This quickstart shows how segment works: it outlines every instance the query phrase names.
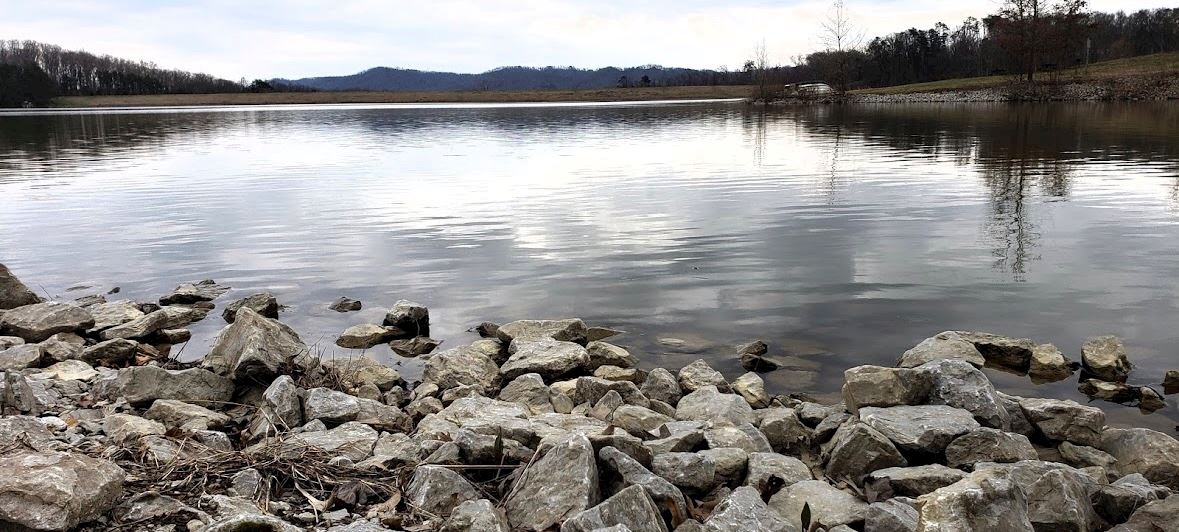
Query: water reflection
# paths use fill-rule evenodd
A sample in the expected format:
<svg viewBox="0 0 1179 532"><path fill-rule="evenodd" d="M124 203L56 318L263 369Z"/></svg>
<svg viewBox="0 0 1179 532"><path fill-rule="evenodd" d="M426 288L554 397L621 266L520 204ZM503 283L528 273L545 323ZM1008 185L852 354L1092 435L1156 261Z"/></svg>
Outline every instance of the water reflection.
<svg viewBox="0 0 1179 532"><path fill-rule="evenodd" d="M0 117L0 260L56 295L76 284L122 287L125 296L149 299L185 281L212 277L236 288L229 298L266 288L291 307L281 318L325 349L346 325L381 319L381 307L403 297L423 301L434 312L434 335L449 345L472 340L466 329L483 320L574 315L629 331L619 339L649 364L683 365L703 355L732 377L742 372L730 345L760 337L794 361L792 368L766 376L775 390L835 394L844 368L863 363L888 364L921 339L944 329L985 329L1054 343L1075 359L1086 336L1111 332L1126 337L1142 384L1158 381L1172 367L1179 264L1176 199L1179 189L1175 105L941 105L757 109L738 104L669 106L420 108L318 108ZM1080 399L1074 381L1033 389L1024 380L994 376L1009 391ZM211 319L198 325L186 355L200 356L220 324ZM342 315L325 308L340 295L364 300L364 312ZM688 351L657 341L666 336L708 345ZM1112 407L1111 416L1139 423L1136 412ZM1167 424L1171 408L1151 417Z"/></svg>

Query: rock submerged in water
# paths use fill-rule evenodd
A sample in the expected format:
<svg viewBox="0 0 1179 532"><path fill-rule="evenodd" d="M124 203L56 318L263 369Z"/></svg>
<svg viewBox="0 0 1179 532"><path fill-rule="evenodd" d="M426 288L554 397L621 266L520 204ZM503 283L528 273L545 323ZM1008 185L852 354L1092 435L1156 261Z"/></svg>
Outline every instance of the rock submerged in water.
<svg viewBox="0 0 1179 532"><path fill-rule="evenodd" d="M222 314L224 320L229 323L233 323L237 312L243 307L247 307L264 317L277 319L279 316L279 305L276 298L271 294L267 292L262 292L248 296L233 302L226 306Z"/></svg>
<svg viewBox="0 0 1179 532"><path fill-rule="evenodd" d="M40 303L44 300L38 296L19 280L4 264L0 263L0 310L5 310L12 309L23 306Z"/></svg>
<svg viewBox="0 0 1179 532"><path fill-rule="evenodd" d="M341 297L329 305L329 309L334 311L343 313L344 312L359 311L362 307L362 302L357 300L352 299L345 297Z"/></svg>
<svg viewBox="0 0 1179 532"><path fill-rule="evenodd" d="M1126 381L1132 368L1122 341L1117 336L1098 336L1089 338L1085 341L1082 347L1082 363L1084 370L1102 380L1121 383Z"/></svg>
<svg viewBox="0 0 1179 532"><path fill-rule="evenodd" d="M187 283L179 285L170 294L160 297L159 304L165 306L177 304L193 304L212 301L216 299L230 290L231 288L217 284L214 280L205 280L195 283Z"/></svg>

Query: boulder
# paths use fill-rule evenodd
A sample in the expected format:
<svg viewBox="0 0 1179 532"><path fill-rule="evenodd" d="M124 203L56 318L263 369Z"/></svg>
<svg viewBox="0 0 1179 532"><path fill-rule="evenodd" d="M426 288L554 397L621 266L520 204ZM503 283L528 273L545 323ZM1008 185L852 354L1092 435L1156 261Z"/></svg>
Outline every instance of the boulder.
<svg viewBox="0 0 1179 532"><path fill-rule="evenodd" d="M84 332L95 324L90 312L85 309L69 303L50 301L18 307L7 311L0 317L0 335L8 335L20 337L30 343L40 342L58 333L75 332Z"/></svg>
<svg viewBox="0 0 1179 532"><path fill-rule="evenodd" d="M43 347L40 344L33 343L29 344L23 344L14 346L0 351L0 371L7 370L18 370L38 366L42 360L44 353Z"/></svg>
<svg viewBox="0 0 1179 532"><path fill-rule="evenodd" d="M429 312L426 306L407 300L399 300L394 305L391 310L387 312L383 321L383 325L395 327L410 336L429 336Z"/></svg>
<svg viewBox="0 0 1179 532"><path fill-rule="evenodd" d="M339 312L359 311L362 307L362 302L357 300L352 299L345 297L340 297L329 306L329 309Z"/></svg>
<svg viewBox="0 0 1179 532"><path fill-rule="evenodd" d="M1112 529L1111 532L1151 532L1172 530L1179 519L1179 497L1171 496L1164 499L1150 502L1135 511L1125 523Z"/></svg>
<svg viewBox="0 0 1179 532"><path fill-rule="evenodd" d="M1081 445L1098 446L1105 421L1104 412L1097 408L1081 405L1073 401L1036 398L1022 398L1019 402L1025 416L1038 430L1044 436L1052 440L1073 442Z"/></svg>
<svg viewBox="0 0 1179 532"><path fill-rule="evenodd" d="M732 389L739 394L754 408L765 408L769 406L771 398L766 391L764 381L755 372L749 372L736 379L732 384Z"/></svg>
<svg viewBox="0 0 1179 532"><path fill-rule="evenodd" d="M596 505L600 499L598 471L592 445L584 435L573 434L562 439L552 446L545 455L525 470L504 502L507 517L513 528L539 532L550 528L579 513Z"/></svg>
<svg viewBox="0 0 1179 532"><path fill-rule="evenodd" d="M716 477L714 480L717 485L731 485L739 482L745 475L749 453L743 449L731 447L714 447L696 452L707 457L715 464Z"/></svg>
<svg viewBox="0 0 1179 532"><path fill-rule="evenodd" d="M875 429L894 443L900 450L922 456L940 455L954 438L979 428L978 424L970 413L964 410L942 405L922 405L918 406L898 406L885 408L867 407L860 409L860 418L862 422Z"/></svg>
<svg viewBox="0 0 1179 532"><path fill-rule="evenodd" d="M1163 380L1164 393L1171 394L1179 393L1179 370L1169 370L1165 375L1164 382Z"/></svg>
<svg viewBox="0 0 1179 532"><path fill-rule="evenodd" d="M423 375L424 382L435 383L440 389L447 389L465 385L472 385L480 387L486 395L496 395L500 389L501 371L494 361L471 346L464 346L443 351L432 356L426 362Z"/></svg>
<svg viewBox="0 0 1179 532"><path fill-rule="evenodd" d="M570 518L561 525L561 532L592 532L603 528L620 525L633 532L667 532L667 528L653 500L641 486L631 486L618 492L601 503Z"/></svg>
<svg viewBox="0 0 1179 532"><path fill-rule="evenodd" d="M136 353L139 349L139 343L132 340L118 338L100 342L94 345L85 348L77 358L93 366L122 367L133 361Z"/></svg>
<svg viewBox="0 0 1179 532"><path fill-rule="evenodd" d="M1038 458L1036 451L1026 436L988 428L980 428L954 439L945 449L946 463L952 467L972 466L979 462L989 462L1006 463L1027 460L1034 460Z"/></svg>
<svg viewBox="0 0 1179 532"><path fill-rule="evenodd" d="M514 339L531 340L541 340L550 339L559 341L579 343L585 345L588 340L587 336L588 331L584 322L579 319L564 319L560 320L521 320L508 323L500 326L495 335L505 344L510 344Z"/></svg>
<svg viewBox="0 0 1179 532"><path fill-rule="evenodd" d="M704 432L705 440L710 448L738 448L748 452L773 452L768 441L760 431L750 423L740 422L735 424L727 422L709 422L705 427Z"/></svg>
<svg viewBox="0 0 1179 532"><path fill-rule="evenodd" d="M768 452L753 452L748 454L747 473L744 485L759 488L765 484L771 476L775 476L783 481L783 486L788 486L798 482L814 479L810 469L804 462L796 458Z"/></svg>
<svg viewBox="0 0 1179 532"><path fill-rule="evenodd" d="M35 377L57 380L74 380L86 382L90 381L99 374L91 365L79 360L67 360L50 365L37 373Z"/></svg>
<svg viewBox="0 0 1179 532"><path fill-rule="evenodd" d="M593 376L608 380L619 381L642 382L642 375L639 369L633 368L623 368L618 366L608 365L602 365L593 370Z"/></svg>
<svg viewBox="0 0 1179 532"><path fill-rule="evenodd" d="M505 379L513 379L526 373L537 373L547 379L555 379L563 375L586 368L589 362L589 356L585 348L575 343L544 338L535 340L514 340L509 347L510 356L500 369Z"/></svg>
<svg viewBox="0 0 1179 532"><path fill-rule="evenodd" d="M1110 428L1102 433L1097 447L1117 460L1117 469L1123 474L1139 473L1152 482L1164 485L1179 492L1179 441L1167 434L1143 428L1123 429Z"/></svg>
<svg viewBox="0 0 1179 532"><path fill-rule="evenodd" d="M450 517L442 527L442 532L510 532L510 527L502 510L498 509L488 499L479 499L466 501L459 504L452 510Z"/></svg>
<svg viewBox="0 0 1179 532"><path fill-rule="evenodd" d="M627 350L621 347L601 341L592 341L587 344L586 349L589 356L589 362L587 369L592 371L597 369L602 366L616 366L622 368L635 368L638 364L638 359Z"/></svg>
<svg viewBox="0 0 1179 532"><path fill-rule="evenodd" d="M654 430L666 423L674 420L670 417L659 414L649 409L638 406L625 404L614 409L608 420L611 424L629 433L636 435L644 434Z"/></svg>
<svg viewBox="0 0 1179 532"><path fill-rule="evenodd" d="M22 338L14 336L0 336L0 351L16 346L25 344L26 342Z"/></svg>
<svg viewBox="0 0 1179 532"><path fill-rule="evenodd" d="M821 480L808 480L793 484L784 488L770 499L769 507L777 512L793 529L802 530L801 517L804 506L809 506L812 523L818 523L829 529L843 524L858 528L865 520L868 504L853 495L838 489Z"/></svg>
<svg viewBox="0 0 1179 532"><path fill-rule="evenodd" d="M1090 489L1096 490L1096 481L1086 473L1058 463L1029 460L1008 464L981 464L977 466L979 470L1007 470L1010 479L1018 485L1026 495L1029 519L1036 530L1072 530L1076 531L1103 530L1109 527L1096 513L1091 504Z"/></svg>
<svg viewBox="0 0 1179 532"><path fill-rule="evenodd" d="M805 426L794 409L780 407L767 409L762 412L759 430L763 433L775 452L787 454L798 454L803 449L808 447L811 439L811 429Z"/></svg>
<svg viewBox="0 0 1179 532"><path fill-rule="evenodd" d="M646 441L642 443L655 455L670 452L687 452L692 450L703 442L703 430L705 423L697 421L679 421L666 424L660 428L658 439Z"/></svg>
<svg viewBox="0 0 1179 532"><path fill-rule="evenodd" d="M345 457L355 462L359 462L372 455L373 448L379 436L376 430L365 424L354 422L348 422L330 430L311 431L299 433L291 436L282 442L282 453L297 456L309 448ZM263 452L271 452L273 448L256 446L251 449Z"/></svg>
<svg viewBox="0 0 1179 532"><path fill-rule="evenodd" d="M198 368L193 368L182 370L167 370L154 366L135 366L120 369L117 377L106 384L106 396L113 398L123 397L131 404L137 406L147 405L158 399L169 399L196 403L225 402L233 398L234 386L232 382L211 372Z"/></svg>
<svg viewBox="0 0 1179 532"><path fill-rule="evenodd" d="M161 423L136 416L127 414L110 414L103 419L103 432L116 443L132 442L144 437L154 435L163 435L166 431L166 427Z"/></svg>
<svg viewBox="0 0 1179 532"><path fill-rule="evenodd" d="M229 416L201 406L173 400L161 399L155 401L152 405L144 414L145 418L161 422L168 429L182 428L186 431L204 430L220 428L228 424L230 420Z"/></svg>
<svg viewBox="0 0 1179 532"><path fill-rule="evenodd" d="M675 406L681 398L682 394L678 381L674 375L668 370L661 368L656 368L649 373L639 389L649 399L661 401L670 405Z"/></svg>
<svg viewBox="0 0 1179 532"><path fill-rule="evenodd" d="M355 420L360 413L360 400L354 396L325 388L313 388L306 391L303 398L303 420L309 421L318 419L328 423L342 423Z"/></svg>
<svg viewBox="0 0 1179 532"><path fill-rule="evenodd" d="M723 392L729 392L729 385L722 374L709 366L702 358L697 360L682 368L678 375L678 382L683 392L690 393L707 386L712 386Z"/></svg>
<svg viewBox="0 0 1179 532"><path fill-rule="evenodd" d="M670 452L654 455L652 472L678 487L703 493L709 491L717 485L717 466L712 457L701 453L679 452Z"/></svg>
<svg viewBox="0 0 1179 532"><path fill-rule="evenodd" d="M1028 370L1028 374L1035 383L1042 383L1055 382L1069 378L1077 368L1077 364L1067 359L1053 344L1041 344L1033 347Z"/></svg>
<svg viewBox="0 0 1179 532"><path fill-rule="evenodd" d="M858 483L863 476L876 470L907 465L907 461L888 438L865 423L852 420L841 425L825 448L826 466L826 474L831 479L846 479Z"/></svg>
<svg viewBox="0 0 1179 532"><path fill-rule="evenodd" d="M930 464L911 467L893 467L877 470L869 473L864 482L865 490L869 493L874 494L876 500L887 499L895 496L918 497L937 490L963 479L967 475L963 471L938 464Z"/></svg>
<svg viewBox="0 0 1179 532"><path fill-rule="evenodd" d="M19 307L41 303L44 300L38 296L26 286L4 265L0 263L0 310L14 309Z"/></svg>
<svg viewBox="0 0 1179 532"><path fill-rule="evenodd" d="M294 330L276 320L263 317L246 306L237 312L234 322L220 333L212 349L202 362L202 367L237 380L248 380L268 383L279 375L312 371L318 364L318 359L313 356Z"/></svg>
<svg viewBox="0 0 1179 532"><path fill-rule="evenodd" d="M916 369L927 375L931 385L926 403L948 405L968 411L983 425L995 428L1004 428L1009 426L1010 420L998 394L984 373L968 363L956 360L941 360L925 364Z"/></svg>
<svg viewBox="0 0 1179 532"><path fill-rule="evenodd" d="M302 425L304 421L301 395L303 391L297 387L291 377L283 374L274 380L263 393L263 402L273 416L271 423L288 429Z"/></svg>
<svg viewBox="0 0 1179 532"><path fill-rule="evenodd" d="M200 529L201 532L248 532L258 531L267 532L300 532L302 529L273 516L261 514L236 514L219 519Z"/></svg>
<svg viewBox="0 0 1179 532"><path fill-rule="evenodd" d="M1121 478L1108 485L1100 486L1092 497L1093 506L1100 516L1112 523L1121 523L1127 521L1136 509L1150 502L1166 498L1171 495L1170 490L1164 487L1152 485L1142 474L1134 473Z"/></svg>
<svg viewBox="0 0 1179 532"><path fill-rule="evenodd" d="M919 404L924 403L930 392L931 384L927 375L919 369L889 368L874 366L857 366L844 371L844 384L842 390L845 405L850 412L857 413L859 408L869 406L884 407Z"/></svg>
<svg viewBox="0 0 1179 532"><path fill-rule="evenodd" d="M1060 454L1063 461L1076 468L1081 468L1097 466L1110 471L1114 471L1117 460L1109 454L1094 448L1086 446L1076 445L1066 441L1061 443L1057 449Z"/></svg>
<svg viewBox="0 0 1179 532"><path fill-rule="evenodd" d="M101 339L108 340L121 338L126 339L144 338L164 330L185 326L193 322L201 320L206 316L208 311L205 309L176 306L166 306L135 319L104 330L100 334Z"/></svg>
<svg viewBox="0 0 1179 532"><path fill-rule="evenodd" d="M0 450L8 450L22 447L26 445L36 450L48 450L50 442L53 438L53 434L37 417L16 415L12 416L0 417Z"/></svg>
<svg viewBox="0 0 1179 532"><path fill-rule="evenodd" d="M946 331L926 339L903 354L897 363L897 367L908 368L913 368L935 360L947 359L964 361L979 367L985 364L986 360L973 343L962 338L956 331Z"/></svg>
<svg viewBox="0 0 1179 532"><path fill-rule="evenodd" d="M14 371L0 371L0 414L4 415L25 413L32 415L39 415L49 409L55 408L59 399L58 395L50 390L45 382L27 378Z"/></svg>
<svg viewBox="0 0 1179 532"><path fill-rule="evenodd" d="M643 407L649 407L650 403L633 382L625 381L614 381L593 377L579 377L576 382L572 399L575 404L587 403L596 405L608 392L615 391L625 403Z"/></svg>
<svg viewBox="0 0 1179 532"><path fill-rule="evenodd" d="M1028 501L1023 489L1003 470L987 469L974 472L957 482L922 496L918 499L920 519L918 529L924 532L956 532L972 530L998 530L1016 532L1033 532L1033 527L1028 515Z"/></svg>
<svg viewBox="0 0 1179 532"><path fill-rule="evenodd" d="M866 514L864 532L916 532L918 528L919 513L914 506L899 499L891 499L886 501L870 504Z"/></svg>
<svg viewBox="0 0 1179 532"><path fill-rule="evenodd" d="M403 334L402 330L392 327L373 324L361 324L347 328L336 340L336 345L344 348L367 349L376 345L387 342Z"/></svg>
<svg viewBox="0 0 1179 532"><path fill-rule="evenodd" d="M0 458L0 500L0 528L5 523L17 528L24 527L35 530L66 531L103 515L113 507L122 494L125 472L114 463L76 453L16 451Z"/></svg>
<svg viewBox="0 0 1179 532"><path fill-rule="evenodd" d="M677 515L686 516L688 511L683 494L667 480L653 473L646 468L637 460L616 448L611 446L602 448L598 453L603 469L603 475L615 486L641 486L655 502L659 508L674 508Z"/></svg>
<svg viewBox="0 0 1179 532"><path fill-rule="evenodd" d="M407 500L417 509L443 517L449 516L462 502L479 500L479 490L460 474L449 468L432 465L424 465L416 468L412 479L406 490Z"/></svg>
<svg viewBox="0 0 1179 532"><path fill-rule="evenodd" d="M710 532L799 532L800 528L792 528L787 520L783 519L764 502L756 488L745 486L734 490L716 506L704 524L703 530Z"/></svg>
<svg viewBox="0 0 1179 532"><path fill-rule="evenodd" d="M228 304L222 313L223 319L229 323L233 323L237 313L242 307L247 307L263 317L277 319L279 316L279 305L276 298L271 294L267 292L264 292L251 295Z"/></svg>
<svg viewBox="0 0 1179 532"><path fill-rule="evenodd" d="M1027 371L1036 344L1029 339L1008 337L986 333L976 332L956 331L960 338L972 343L989 363L1017 370L1023 372Z"/></svg>
<svg viewBox="0 0 1179 532"><path fill-rule="evenodd" d="M396 339L389 342L390 349L399 355L406 357L416 357L428 354L434 351L442 343L429 337L419 336L414 338L404 339Z"/></svg>
<svg viewBox="0 0 1179 532"><path fill-rule="evenodd" d="M499 394L499 400L518 403L525 406L533 414L537 414L554 411L550 396L550 390L540 375L535 373L528 373L520 376L505 385Z"/></svg>
<svg viewBox="0 0 1179 532"><path fill-rule="evenodd" d="M323 362L323 366L330 371L334 371L344 385L350 388L358 388L370 384L376 386L378 390L383 392L405 383L398 371L368 356L351 356L334 358Z"/></svg>
<svg viewBox="0 0 1179 532"><path fill-rule="evenodd" d="M190 304L211 301L219 297L229 291L229 287L219 285L212 280L203 280L196 283L185 283L178 286L174 289L172 293L162 296L159 300L160 305Z"/></svg>
<svg viewBox="0 0 1179 532"><path fill-rule="evenodd" d="M98 332L134 321L145 316L138 303L131 300L117 300L102 303L87 307L95 322L89 332Z"/></svg>
<svg viewBox="0 0 1179 532"><path fill-rule="evenodd" d="M1085 371L1102 380L1113 382L1125 382L1133 366L1127 358L1126 350L1120 338L1113 336L1088 337L1082 346L1082 365Z"/></svg>
<svg viewBox="0 0 1179 532"><path fill-rule="evenodd" d="M682 421L692 420L697 421L711 421L715 420L733 423L749 423L754 420L753 411L749 405L740 395L722 393L714 386L708 385L697 389L682 398L677 405L675 418Z"/></svg>

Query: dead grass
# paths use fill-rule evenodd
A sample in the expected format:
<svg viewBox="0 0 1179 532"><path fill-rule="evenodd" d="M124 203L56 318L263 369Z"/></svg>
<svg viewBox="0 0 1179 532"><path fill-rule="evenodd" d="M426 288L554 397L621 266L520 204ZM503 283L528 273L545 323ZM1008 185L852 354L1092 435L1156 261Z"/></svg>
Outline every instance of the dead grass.
<svg viewBox="0 0 1179 532"><path fill-rule="evenodd" d="M744 98L751 94L751 86L689 86L586 90L412 92L358 92L262 93L171 95L102 96L61 97L54 100L53 107L135 107L312 104L457 103L537 103L560 102L603 102Z"/></svg>

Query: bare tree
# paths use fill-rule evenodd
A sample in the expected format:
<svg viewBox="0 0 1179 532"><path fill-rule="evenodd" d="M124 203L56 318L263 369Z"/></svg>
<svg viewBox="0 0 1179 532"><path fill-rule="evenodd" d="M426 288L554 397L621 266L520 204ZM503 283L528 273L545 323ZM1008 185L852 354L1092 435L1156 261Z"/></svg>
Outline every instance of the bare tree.
<svg viewBox="0 0 1179 532"><path fill-rule="evenodd" d="M828 73L839 95L843 96L848 88L851 53L860 45L864 35L853 23L843 0L835 0L827 17L821 24L822 28L820 39L827 52L833 56L831 72Z"/></svg>
<svg viewBox="0 0 1179 532"><path fill-rule="evenodd" d="M765 45L764 38L755 47L754 57L752 61L753 71L757 88L757 92L756 99L763 101L769 101L773 92L769 84L769 71L768 56Z"/></svg>

